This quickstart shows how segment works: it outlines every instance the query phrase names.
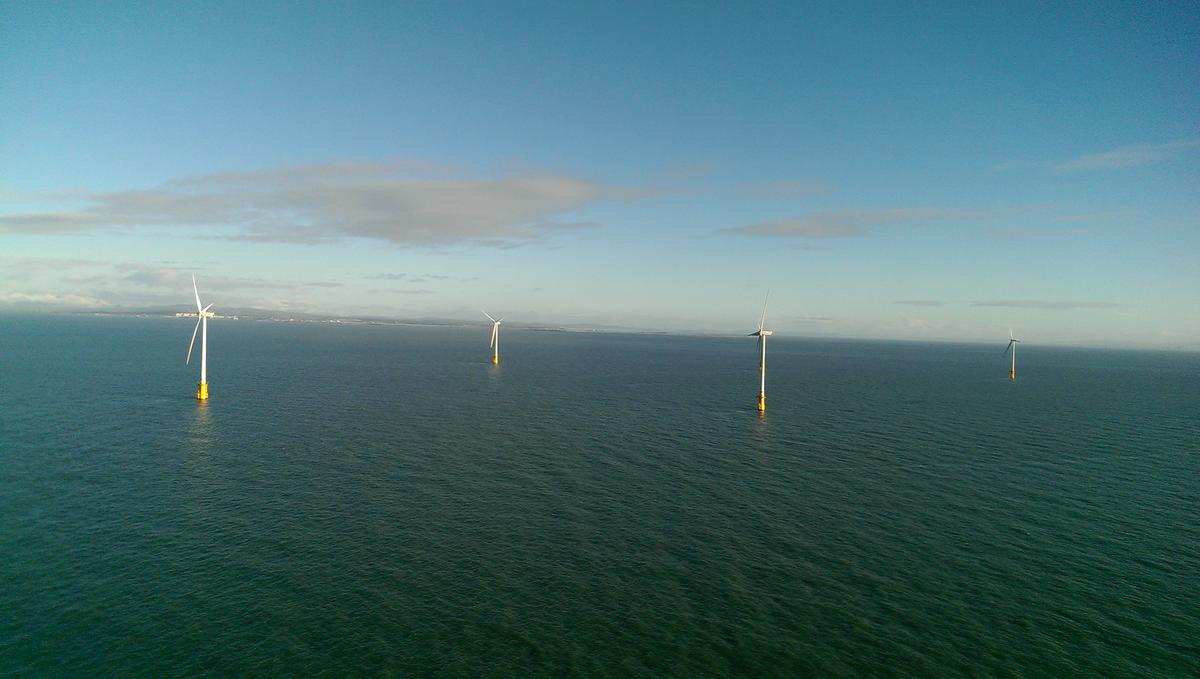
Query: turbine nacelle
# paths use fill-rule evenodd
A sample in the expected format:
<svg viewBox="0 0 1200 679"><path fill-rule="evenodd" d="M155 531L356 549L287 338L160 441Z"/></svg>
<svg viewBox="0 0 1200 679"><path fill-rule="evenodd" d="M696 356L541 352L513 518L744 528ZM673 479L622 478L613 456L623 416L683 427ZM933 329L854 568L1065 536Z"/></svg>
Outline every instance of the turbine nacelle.
<svg viewBox="0 0 1200 679"><path fill-rule="evenodd" d="M211 304L200 313L194 312L182 312L176 315L179 317L196 318L215 318L217 314L213 311L210 311L213 305Z"/></svg>
<svg viewBox="0 0 1200 679"><path fill-rule="evenodd" d="M1006 354L1012 349L1015 344L1020 344L1021 340L1015 338L1013 334L1011 327L1010 329L1010 339L1007 345L1004 353Z"/></svg>

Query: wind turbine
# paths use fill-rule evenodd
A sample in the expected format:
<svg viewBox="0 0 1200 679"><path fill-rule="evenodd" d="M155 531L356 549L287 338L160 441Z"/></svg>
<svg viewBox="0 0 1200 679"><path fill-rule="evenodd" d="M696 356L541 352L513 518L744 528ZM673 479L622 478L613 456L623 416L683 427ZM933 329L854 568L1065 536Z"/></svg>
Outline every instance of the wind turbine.
<svg viewBox="0 0 1200 679"><path fill-rule="evenodd" d="M1016 339L1013 335L1012 329L1010 327L1010 340L1005 351L1006 354L1011 350L1012 354L1009 375L1011 381L1015 381L1016 375L1015 363L1016 345L1020 343L1020 340Z"/></svg>
<svg viewBox="0 0 1200 679"><path fill-rule="evenodd" d="M757 401L757 410L761 412L765 412L765 384L766 362L766 338L773 334L772 331L764 329L765 319L765 314L769 297L769 291L768 291L759 325L758 330L749 334L749 336L757 336L761 353L759 369L760 371L760 391Z"/></svg>
<svg viewBox="0 0 1200 679"><path fill-rule="evenodd" d="M201 347L201 363L200 380L196 394L197 400L205 402L208 398L208 389L206 369L207 357L207 320L216 316L211 310L214 305L210 304L206 307L202 307L194 276L192 276L198 319L189 346L186 364L189 364L197 332L203 327Z"/></svg>
<svg viewBox="0 0 1200 679"><path fill-rule="evenodd" d="M498 320L486 313L481 311L487 318L493 322L493 328L489 347L494 349L494 352L492 361L493 365L499 364L499 330L503 317Z"/></svg>

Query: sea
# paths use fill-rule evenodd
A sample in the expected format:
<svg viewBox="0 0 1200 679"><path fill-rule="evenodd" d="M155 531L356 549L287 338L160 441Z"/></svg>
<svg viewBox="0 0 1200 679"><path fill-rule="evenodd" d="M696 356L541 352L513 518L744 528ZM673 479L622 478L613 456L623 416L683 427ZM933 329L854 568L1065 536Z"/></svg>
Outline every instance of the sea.
<svg viewBox="0 0 1200 679"><path fill-rule="evenodd" d="M1004 336L994 344L907 343L772 337L768 347L767 411L756 413L758 355L755 338L552 332L502 326L500 365L490 365L490 323L461 327L210 321L207 404L194 399L199 366L184 361L193 323L187 319L0 315L0 677L905 677L1200 677L1200 354L1081 349L1021 344L1016 382L1009 381Z"/></svg>

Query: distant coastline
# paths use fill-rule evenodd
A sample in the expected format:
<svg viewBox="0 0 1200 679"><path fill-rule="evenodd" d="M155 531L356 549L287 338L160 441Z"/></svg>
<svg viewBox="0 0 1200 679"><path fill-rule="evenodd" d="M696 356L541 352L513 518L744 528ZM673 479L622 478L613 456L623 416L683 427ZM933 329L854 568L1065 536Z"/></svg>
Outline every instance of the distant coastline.
<svg viewBox="0 0 1200 679"><path fill-rule="evenodd" d="M388 327L442 327L475 328L482 327L484 323L452 318L397 318L366 316L341 316L325 314L291 313L270 310L231 309L228 316L217 316L220 320ZM627 326L597 325L525 324L506 320L506 327L526 331L588 334L712 338L727 338L742 337L742 333L711 330L655 330ZM177 310L149 309L107 310L43 310L19 308L0 308L0 317L8 315L100 317L181 320L189 316L179 316ZM991 346L996 342L956 339L867 337L836 335L819 335L783 332L775 340L795 340L858 343L884 342L889 343ZM1076 348L1081 349L1183 353L1200 353L1200 343L1107 345L1083 341L1073 342L1031 341L1029 345L1065 349Z"/></svg>

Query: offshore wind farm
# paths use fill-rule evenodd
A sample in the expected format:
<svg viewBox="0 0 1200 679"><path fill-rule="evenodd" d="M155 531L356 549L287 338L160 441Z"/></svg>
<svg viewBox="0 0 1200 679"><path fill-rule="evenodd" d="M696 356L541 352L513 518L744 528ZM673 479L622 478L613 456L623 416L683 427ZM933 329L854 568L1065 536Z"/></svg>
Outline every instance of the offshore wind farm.
<svg viewBox="0 0 1200 679"><path fill-rule="evenodd" d="M1200 253L1199 14L1190 2L1049 4L565 3L81 3L0 5L0 677L351 676L446 677L1200 677L1200 454Z"/></svg>
<svg viewBox="0 0 1200 679"><path fill-rule="evenodd" d="M0 425L7 475L0 543L8 557L0 596L9 615L2 673L65 665L94 667L116 675L161 675L202 665L219 674L401 670L414 674L604 675L689 675L907 672L939 676L1020 666L1043 674L1193 673L1198 655L1185 651L1198 635L1193 579L1169 565L1185 562L1193 530L1199 359L1195 354L1040 347L1025 354L1022 380L1010 384L993 344L906 343L771 336L771 408L759 415L748 391L761 377L744 337L541 332L508 327L505 359L496 371L481 354L479 327L224 323L212 357L220 390L201 406L184 387L196 374L178 358L181 323L173 319L4 316ZM1084 655L1060 650L1090 629L1108 639ZM99 617L60 617L57 611L82 605ZM1142 601L1135 634L1126 625L1133 600ZM121 384L121 390L93 391L95 383Z"/></svg>

